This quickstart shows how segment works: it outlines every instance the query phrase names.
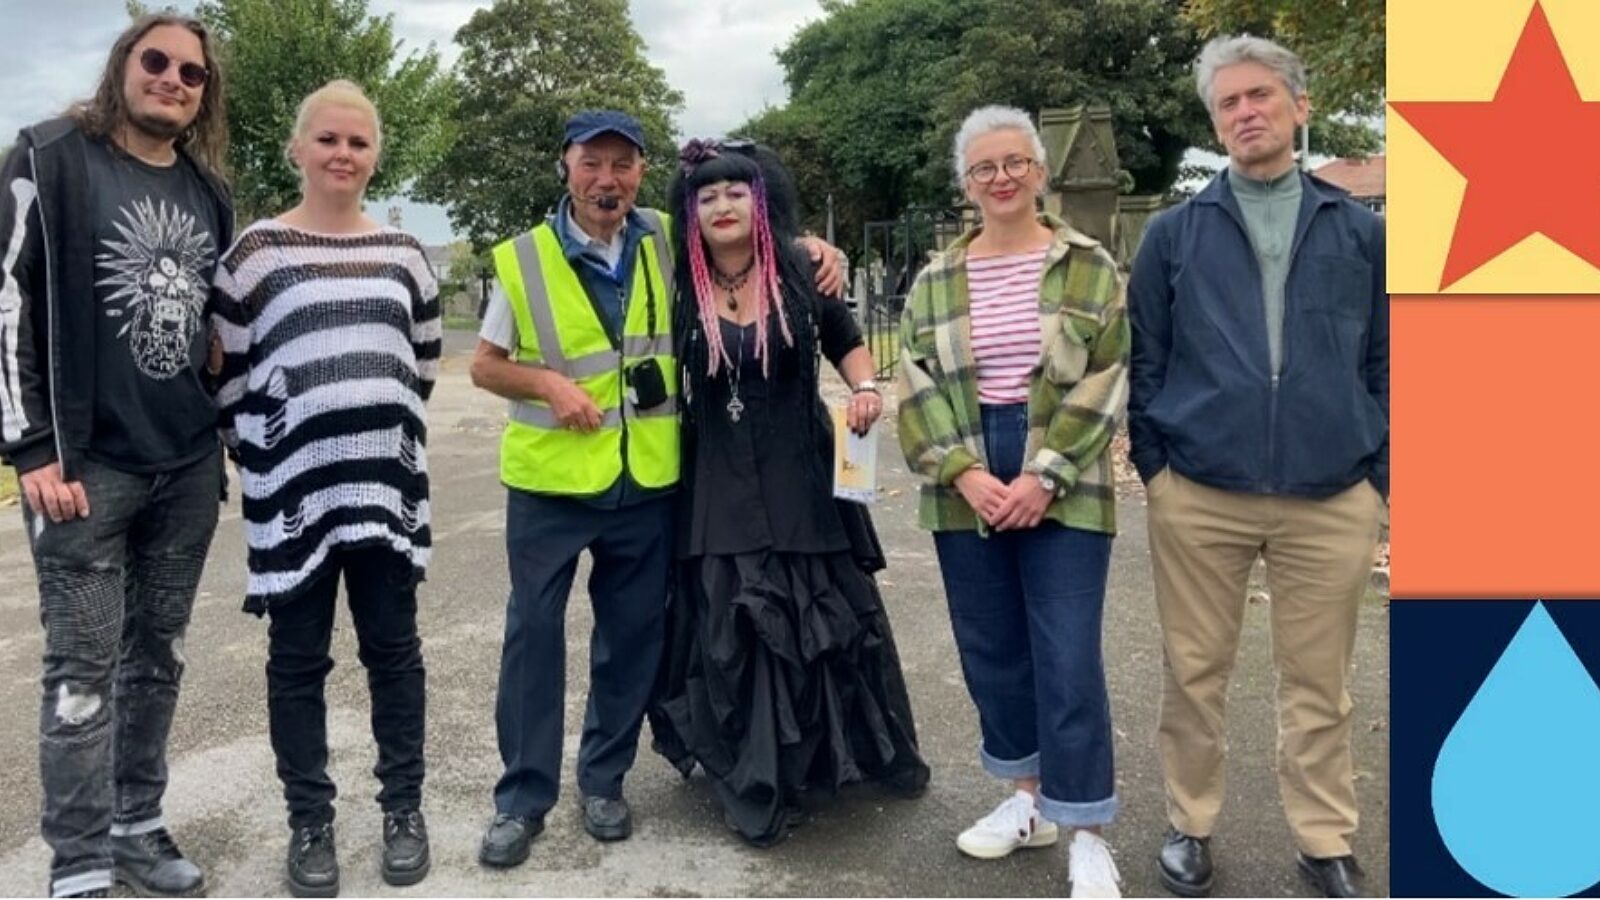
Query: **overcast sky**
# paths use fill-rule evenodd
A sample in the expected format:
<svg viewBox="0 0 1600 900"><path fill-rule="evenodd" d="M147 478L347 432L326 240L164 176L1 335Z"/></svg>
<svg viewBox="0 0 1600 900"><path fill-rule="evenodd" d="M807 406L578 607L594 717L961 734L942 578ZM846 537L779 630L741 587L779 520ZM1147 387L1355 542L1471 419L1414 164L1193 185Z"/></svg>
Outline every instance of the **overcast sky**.
<svg viewBox="0 0 1600 900"><path fill-rule="evenodd" d="M822 16L817 0L629 0L634 23L646 43L649 59L664 71L670 84L685 94L685 109L678 121L684 136L721 135L767 105L782 105L788 97L774 54L805 23ZM122 0L0 0L0 19L9 35L6 64L0 67L0 144L8 144L19 127L54 114L91 91L111 42L126 23ZM466 0L368 0L374 14L394 13L397 34L412 48L434 43L449 63L455 60L454 33L476 9L489 4ZM443 243L452 233L442 209L403 203L405 227L427 243ZM375 204L379 218L389 203ZM179 8L192 8L193 3L179 1Z"/></svg>

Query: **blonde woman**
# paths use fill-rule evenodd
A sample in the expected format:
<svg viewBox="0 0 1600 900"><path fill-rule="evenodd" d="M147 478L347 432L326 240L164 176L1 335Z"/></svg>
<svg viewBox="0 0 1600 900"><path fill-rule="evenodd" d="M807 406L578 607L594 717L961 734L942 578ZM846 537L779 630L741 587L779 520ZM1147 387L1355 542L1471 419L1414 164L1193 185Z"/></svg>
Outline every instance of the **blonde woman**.
<svg viewBox="0 0 1600 900"><path fill-rule="evenodd" d="M324 692L339 579L344 581L371 693L373 734L378 746L379 803L384 811L382 873L389 884L415 884L426 875L431 860L420 806L424 766L425 677L416 622L416 586L425 574L431 544L423 404L431 391L441 346L437 287L416 239L371 220L363 211L364 190L379 160L382 133L378 112L356 84L335 80L303 100L286 154L302 177L302 202L279 217L250 225L223 258L217 278L217 326L223 342L220 401L224 439L238 459L249 550L247 611L270 617L267 673L270 733L293 830L286 861L289 890L296 896L336 896L340 882L333 833L335 787L328 774Z"/></svg>

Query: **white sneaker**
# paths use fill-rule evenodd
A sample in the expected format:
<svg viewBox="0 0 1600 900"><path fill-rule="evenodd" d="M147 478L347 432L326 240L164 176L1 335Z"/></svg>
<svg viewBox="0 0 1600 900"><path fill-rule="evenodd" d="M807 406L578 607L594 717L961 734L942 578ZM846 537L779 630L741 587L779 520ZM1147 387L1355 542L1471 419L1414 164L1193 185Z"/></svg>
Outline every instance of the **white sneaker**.
<svg viewBox="0 0 1600 900"><path fill-rule="evenodd" d="M1078 829L1069 848L1069 876L1071 883L1071 898L1120 898L1120 876L1106 841L1098 835L1083 829Z"/></svg>
<svg viewBox="0 0 1600 900"><path fill-rule="evenodd" d="M1032 795L1025 791L1019 791L961 834L956 841L960 850L970 856L981 859L994 859L1006 856L1016 849L1053 846L1058 840L1058 826L1039 817Z"/></svg>

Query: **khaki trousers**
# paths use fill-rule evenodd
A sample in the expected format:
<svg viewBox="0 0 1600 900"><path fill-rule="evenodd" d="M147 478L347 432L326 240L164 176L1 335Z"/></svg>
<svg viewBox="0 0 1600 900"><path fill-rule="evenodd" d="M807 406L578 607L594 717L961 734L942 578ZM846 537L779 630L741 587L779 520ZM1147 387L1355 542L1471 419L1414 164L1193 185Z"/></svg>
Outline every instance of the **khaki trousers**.
<svg viewBox="0 0 1600 900"><path fill-rule="evenodd" d="M1186 835L1210 836L1224 800L1226 694L1239 643L1249 574L1258 555L1266 560L1273 656L1278 678L1278 776L1286 815L1300 850L1318 858L1347 855L1357 823L1350 744L1352 703L1347 689L1358 611L1373 565L1383 500L1366 480L1339 494L1320 500L1240 493L1203 486L1167 469L1151 480L1148 491L1148 518L1158 612L1163 632L1165 680L1158 728L1170 822Z"/></svg>

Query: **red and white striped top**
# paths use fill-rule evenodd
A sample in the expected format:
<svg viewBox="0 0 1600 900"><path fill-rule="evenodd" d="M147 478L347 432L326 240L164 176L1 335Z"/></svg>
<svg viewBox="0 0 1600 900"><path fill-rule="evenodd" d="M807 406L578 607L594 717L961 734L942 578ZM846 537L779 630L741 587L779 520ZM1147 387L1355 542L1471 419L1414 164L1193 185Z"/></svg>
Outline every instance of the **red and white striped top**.
<svg viewBox="0 0 1600 900"><path fill-rule="evenodd" d="M981 405L1027 403L1032 371L1039 361L1041 350L1039 294L1043 265L1048 247L1029 252L981 257L968 257L966 264L971 305L972 342L977 371L978 398Z"/></svg>

